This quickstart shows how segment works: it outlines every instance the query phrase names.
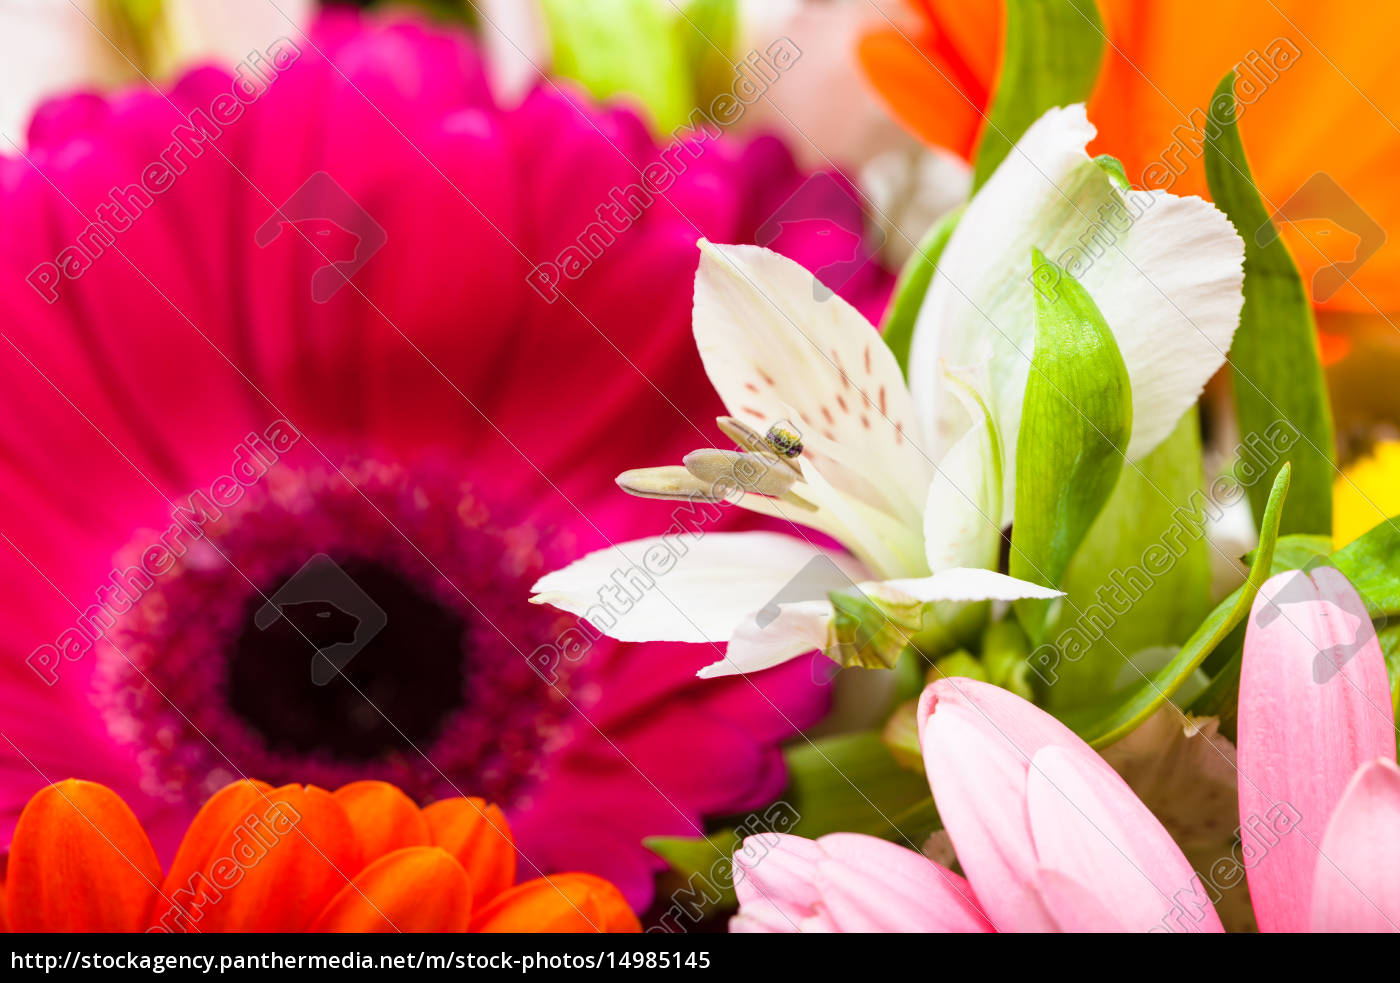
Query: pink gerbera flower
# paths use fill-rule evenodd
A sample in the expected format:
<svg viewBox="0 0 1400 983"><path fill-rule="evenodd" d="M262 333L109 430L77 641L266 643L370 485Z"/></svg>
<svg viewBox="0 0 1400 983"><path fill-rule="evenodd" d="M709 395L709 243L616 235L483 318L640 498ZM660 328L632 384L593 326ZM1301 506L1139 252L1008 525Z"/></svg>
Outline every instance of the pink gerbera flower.
<svg viewBox="0 0 1400 983"><path fill-rule="evenodd" d="M873 314L888 280L874 265L850 272L860 217L848 196L817 203L777 141L700 140L668 163L633 113L588 108L544 82L515 109L495 103L468 39L404 21L380 27L337 13L230 72L200 69L163 92L66 97L38 111L25 154L0 161L3 389L0 393L0 607L6 656L0 663L0 808L5 843L24 801L48 782L77 776L117 790L167 850L204 798L239 775L336 787L358 779L386 779L423 801L469 793L501 802L517 835L525 875L571 867L605 874L644 907L658 860L639 845L646 834L696 835L703 816L748 809L778 795L785 778L778 743L820 716L825 696L803 665L749 680L697 683L694 672L716 656L684 646L619 644L526 601L533 581L577 555L654 530L659 509L616 495L611 479L645 450L659 461L680 456L719 412L689 338L697 238L748 242L777 210L784 230L773 245L809 264L841 263L845 294ZM637 195L645 168L661 159L670 172L663 194ZM728 520L685 508L681 520L702 532ZM647 587L620 574L616 603ZM599 232L600 205L619 202L607 236Z"/></svg>

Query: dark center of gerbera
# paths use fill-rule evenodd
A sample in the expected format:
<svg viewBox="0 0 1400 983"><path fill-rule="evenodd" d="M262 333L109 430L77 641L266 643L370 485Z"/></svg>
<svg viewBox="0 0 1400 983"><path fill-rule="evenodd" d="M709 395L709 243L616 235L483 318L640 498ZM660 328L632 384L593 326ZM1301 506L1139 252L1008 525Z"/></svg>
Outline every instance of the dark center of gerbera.
<svg viewBox="0 0 1400 983"><path fill-rule="evenodd" d="M399 573L376 562L356 559L339 564L324 556L313 558L296 572L249 601L242 629L233 645L228 670L228 707L262 735L274 752L328 753L343 760L371 761L391 750L409 752L435 740L449 716L468 701L466 675L472 661L463 617L427 595Z"/></svg>
<svg viewBox="0 0 1400 983"><path fill-rule="evenodd" d="M96 696L115 738L135 745L149 792L175 799L201 799L241 775L334 788L362 778L390 781L421 801L466 792L508 805L529 795L550 754L566 745L577 718L572 693L587 673L587 662L567 663L542 674L528 656L572 626L572 619L528 603L529 587L549 566L539 529L506 521L460 477L460 467L413 468L361 462L335 469L271 472L234 506L187 538L173 561L117 619L100 650ZM117 560L118 570L129 570L149 548L151 535L143 532Z"/></svg>

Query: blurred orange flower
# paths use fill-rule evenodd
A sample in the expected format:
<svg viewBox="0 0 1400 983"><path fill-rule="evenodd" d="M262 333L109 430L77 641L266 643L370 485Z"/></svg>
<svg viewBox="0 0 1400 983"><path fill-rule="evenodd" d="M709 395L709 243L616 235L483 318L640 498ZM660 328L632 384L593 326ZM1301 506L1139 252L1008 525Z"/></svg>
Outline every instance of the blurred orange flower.
<svg viewBox="0 0 1400 983"><path fill-rule="evenodd" d="M1106 35L1104 67L1088 111L1100 134L1090 150L1118 156L1135 186L1170 187L1174 194L1207 194L1200 135L1215 86L1228 70L1236 69L1241 130L1257 182L1322 310L1375 314L1400 310L1400 236L1386 243L1386 230L1400 229L1400 198L1388 164L1400 151L1400 90L1391 52L1400 27L1400 5L1364 3L1360 0L1233 0L1229 2L1098 0ZM906 0L904 18L875 17L857 52L866 73L899 120L926 141L971 157L996 76L1004 12L1000 0Z"/></svg>
<svg viewBox="0 0 1400 983"><path fill-rule="evenodd" d="M70 780L46 787L30 800L18 822L5 875L0 926L15 932L256 932L637 932L641 925L612 883L585 873L563 873L515 884L516 852L509 826L498 808L474 797L443 800L421 809L393 785L371 781L353 783L331 793L317 787L238 781L215 794L194 818L168 871L164 873L149 839L127 804L103 784Z"/></svg>

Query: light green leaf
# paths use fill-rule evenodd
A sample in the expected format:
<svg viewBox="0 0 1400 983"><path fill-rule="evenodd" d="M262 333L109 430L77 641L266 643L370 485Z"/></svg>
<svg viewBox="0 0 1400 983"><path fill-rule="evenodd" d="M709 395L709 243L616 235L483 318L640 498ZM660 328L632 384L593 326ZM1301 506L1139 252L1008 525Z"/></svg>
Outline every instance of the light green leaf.
<svg viewBox="0 0 1400 983"><path fill-rule="evenodd" d="M1131 687L1124 695L1111 698L1096 708L1066 714L1064 719L1080 736L1096 747L1106 746L1133 730L1188 681L1202 663L1246 618L1259 589L1271 574L1273 556L1282 508L1288 493L1290 467L1286 464L1276 476L1261 524L1260 542L1245 583L1211 612L1168 664L1139 686Z"/></svg>
<svg viewBox="0 0 1400 983"><path fill-rule="evenodd" d="M1187 712L1194 716L1218 718L1221 734L1233 741L1236 737L1239 686L1241 670L1241 659L1248 620L1244 619L1229 634L1203 664L1203 670L1211 661L1220 660L1220 665L1204 690L1186 705Z"/></svg>
<svg viewBox="0 0 1400 983"><path fill-rule="evenodd" d="M921 605L917 603L901 606L880 602L857 590L828 592L834 612L828 632L827 652L844 668L894 668L913 636L919 632L922 620ZM944 645L951 645L951 638Z"/></svg>
<svg viewBox="0 0 1400 983"><path fill-rule="evenodd" d="M881 329L883 339L894 355L901 369L907 376L909 352L918 313L936 270L938 261L961 217L964 208L960 207L943 216L934 223L899 273Z"/></svg>
<svg viewBox="0 0 1400 983"><path fill-rule="evenodd" d="M1119 159L1107 154L1102 154L1095 157L1094 161L1110 178L1121 191L1131 190L1131 182L1127 176L1124 166Z"/></svg>
<svg viewBox="0 0 1400 983"><path fill-rule="evenodd" d="M1400 528L1396 528L1400 520L1399 516L1383 521L1359 538L1331 555L1332 563L1351 581L1366 603L1369 612L1376 618L1400 616Z"/></svg>
<svg viewBox="0 0 1400 983"><path fill-rule="evenodd" d="M1365 534L1339 550L1332 552L1330 537L1297 534L1280 538L1274 553L1273 572L1310 568L1320 560L1336 567L1355 587L1373 618L1386 618L1400 615L1400 527L1400 515L1380 523Z"/></svg>
<svg viewBox="0 0 1400 983"><path fill-rule="evenodd" d="M1273 561L1273 573L1302 568L1318 558L1327 558L1332 552L1332 541L1330 536L1318 536L1307 534L1281 535L1276 543ZM1252 564L1255 550L1246 555L1246 561Z"/></svg>
<svg viewBox="0 0 1400 983"><path fill-rule="evenodd" d="M677 20L676 25L693 83L693 95L699 104L704 105L723 92L731 91L736 73L733 63L738 55L737 47L740 28L740 17L737 0L690 0Z"/></svg>
<svg viewBox="0 0 1400 983"><path fill-rule="evenodd" d="M1393 713L1400 717L1400 624L1388 623L1378 629L1377 636L1386 664L1391 684L1392 708ZM1400 735L1397 735L1397 742L1400 742Z"/></svg>
<svg viewBox="0 0 1400 983"><path fill-rule="evenodd" d="M925 776L901 766L877 732L864 732L819 739L793 746L786 754L790 783L784 799L801 817L788 832L812 838L843 831L863 833L918 845L939 824Z"/></svg>
<svg viewBox="0 0 1400 983"><path fill-rule="evenodd" d="M1087 290L1034 249L1032 257L1033 269L1053 268L1055 286L1036 291L1036 344L1026 385L1018 440L1010 576L1058 589L1071 560L1112 493L1122 469L1132 425L1132 404L1129 378L1114 337ZM1048 602L1017 602L1017 612L1033 641L1040 641Z"/></svg>
<svg viewBox="0 0 1400 983"><path fill-rule="evenodd" d="M999 165L1025 130L1049 108L1086 101L1097 80L1105 37L1095 0L1007 0L1002 67L975 159L973 189L979 188Z"/></svg>
<svg viewBox="0 0 1400 983"><path fill-rule="evenodd" d="M982 661L988 681L1009 690L1027 700L1034 700L1034 693L1029 676L1028 658L1030 649L1029 641L1022 630L1013 618L1005 618L989 624L982 638Z"/></svg>
<svg viewBox="0 0 1400 983"><path fill-rule="evenodd" d="M1233 71L1222 80L1211 103L1211 116L1217 124L1206 128L1205 165L1212 198L1231 220L1245 242L1244 308L1229 356L1241 433L1246 444L1281 437L1295 441L1285 455L1277 455L1266 473L1275 474L1285 456L1293 466L1292 488L1282 519L1281 532L1328 534L1332 531L1332 485L1336 473L1332 420L1320 359L1313 312L1299 272L1281 238L1260 235L1271 227L1269 214L1255 187L1237 126ZM1255 516L1262 516L1270 480L1246 482Z"/></svg>
<svg viewBox="0 0 1400 983"><path fill-rule="evenodd" d="M726 828L704 837L651 837L643 840L643 845L667 861L673 872L684 884L672 897L685 920L695 923L737 906L733 883L732 856L742 840L735 830Z"/></svg>
<svg viewBox="0 0 1400 983"><path fill-rule="evenodd" d="M657 133L670 133L685 123L695 104L687 51L674 20L674 8L652 0L540 0L552 44L553 72L578 81L596 98L630 97L640 101Z"/></svg>
<svg viewBox="0 0 1400 983"><path fill-rule="evenodd" d="M1068 599L1061 607L1051 639L1075 630L1093 641L1083 658L1065 664L1047 693L1047 704L1056 709L1096 703L1111 694L1125 659L1146 648L1180 645L1210 609L1210 565L1202 511L1205 505L1202 457L1198 415L1190 410L1165 442L1138 463L1125 467L1111 498L1073 559L1063 583Z"/></svg>
<svg viewBox="0 0 1400 983"><path fill-rule="evenodd" d="M973 641L985 622L989 607L986 601L914 601L880 589L880 584L869 584L862 590L829 591L828 598L834 610L824 651L843 668L894 669L908 651L917 651L922 660L933 660Z"/></svg>

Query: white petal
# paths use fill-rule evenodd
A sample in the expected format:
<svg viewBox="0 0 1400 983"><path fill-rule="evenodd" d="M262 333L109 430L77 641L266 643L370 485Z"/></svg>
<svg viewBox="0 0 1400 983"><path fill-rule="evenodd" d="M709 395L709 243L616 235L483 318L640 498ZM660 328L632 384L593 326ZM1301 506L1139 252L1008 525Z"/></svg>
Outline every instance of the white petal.
<svg viewBox="0 0 1400 983"><path fill-rule="evenodd" d="M834 612L829 601L814 599L782 603L775 609L771 607L744 618L729 639L726 657L702 669L698 675L705 678L755 671L771 667L809 652L826 649L829 628ZM853 587L874 601L898 606L939 602L973 602L1027 598L1055 598L1063 592L1016 579L990 570L970 568L946 570L929 577L899 580L832 583L832 588ZM813 579L812 588L820 587Z"/></svg>
<svg viewBox="0 0 1400 983"><path fill-rule="evenodd" d="M810 600L780 605L776 617L770 621L761 612L746 618L731 637L724 657L701 669L697 674L701 679L754 672L781 664L806 653L826 648L828 628L835 611L828 601Z"/></svg>
<svg viewBox="0 0 1400 983"><path fill-rule="evenodd" d="M912 400L896 361L873 326L840 297L824 291L810 272L786 257L756 246L717 246L701 240L702 253L695 286L694 333L707 374L731 413L763 434L771 424L786 419L801 431L804 452L837 488L898 516L917 529L932 464L914 444L919 440Z"/></svg>
<svg viewBox="0 0 1400 983"><path fill-rule="evenodd" d="M803 483L799 493L819 507L819 514L833 519L835 524L833 535L864 561L873 571L883 576L919 575L927 571L916 526L912 529L883 511L872 507L859 499L846 496L827 479L826 474L809 460L802 460Z"/></svg>
<svg viewBox="0 0 1400 983"><path fill-rule="evenodd" d="M1034 345L1034 292L1030 264L1031 246L1036 246L1085 285L1113 331L1131 379L1134 427L1127 454L1140 459L1165 438L1226 358L1242 307L1243 243L1224 214L1201 198L1179 198L1163 192L1121 191L1083 149L1096 132L1079 105L1049 111L1033 125L970 204L946 250L919 317L911 352L910 383L925 430L946 442L955 437L937 369L941 360L954 366L976 362L987 339L993 344L990 396L1007 450L1006 474L1010 482L1024 389Z"/></svg>
<svg viewBox="0 0 1400 983"><path fill-rule="evenodd" d="M967 602L989 600L1009 601L1027 598L1048 599L1063 596L1062 591L1021 580L990 570L978 568L955 568L936 572L931 577L860 584L861 590L876 597L886 597L896 601L903 599L922 602Z"/></svg>
<svg viewBox="0 0 1400 983"><path fill-rule="evenodd" d="M974 423L938 462L938 470L929 487L923 525L925 554L930 571L967 566L993 568L997 565L1001 546L1002 511L1002 453L1000 437L986 406L980 399L968 399L964 407L973 415ZM964 393L963 382L952 380L954 393Z"/></svg>
<svg viewBox="0 0 1400 983"><path fill-rule="evenodd" d="M866 575L860 565L844 555L817 548L799 537L767 532L713 533L655 536L599 550L541 578L533 587L532 603L549 604L583 618L604 634L625 641L725 642L743 621L761 609L776 613L780 604L824 597L827 590L845 588Z"/></svg>
<svg viewBox="0 0 1400 983"><path fill-rule="evenodd" d="M281 0L266 4L242 4L212 3L207 0L166 0L165 11L177 48L177 58L183 64L211 60L229 67L237 64L254 51L263 52L279 38L287 38L303 50L310 45L302 31L314 16L316 6L309 0Z"/></svg>
<svg viewBox="0 0 1400 983"><path fill-rule="evenodd" d="M113 84L131 73L123 70L120 56L92 25L100 19L94 0L84 0L76 6L68 2L56 3L33 1L0 5L0 133L23 147L31 113L40 101L61 91L96 84ZM12 149L5 143L6 153Z"/></svg>

